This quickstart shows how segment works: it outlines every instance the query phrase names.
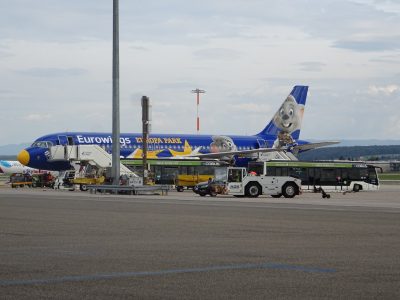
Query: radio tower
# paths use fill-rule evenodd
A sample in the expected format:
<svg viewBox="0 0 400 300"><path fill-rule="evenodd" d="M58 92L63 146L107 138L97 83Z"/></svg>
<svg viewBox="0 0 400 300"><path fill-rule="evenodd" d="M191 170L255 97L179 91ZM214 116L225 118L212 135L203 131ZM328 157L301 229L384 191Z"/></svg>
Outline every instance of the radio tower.
<svg viewBox="0 0 400 300"><path fill-rule="evenodd" d="M197 117L196 121L197 127L197 133L199 134L200 125L199 116L199 105L200 95L201 93L205 93L207 91L203 90L202 90L198 88L195 88L197 89L190 91L193 93L197 94Z"/></svg>

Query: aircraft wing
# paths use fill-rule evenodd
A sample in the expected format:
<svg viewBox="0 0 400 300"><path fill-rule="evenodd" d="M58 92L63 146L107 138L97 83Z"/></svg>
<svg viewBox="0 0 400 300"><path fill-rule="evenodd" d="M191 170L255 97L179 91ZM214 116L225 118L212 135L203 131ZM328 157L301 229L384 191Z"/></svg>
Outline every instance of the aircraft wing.
<svg viewBox="0 0 400 300"><path fill-rule="evenodd" d="M323 142L309 143L301 145L297 145L293 147L293 151L294 153L298 153L300 151L304 151L318 148L340 143L339 141L327 141Z"/></svg>
<svg viewBox="0 0 400 300"><path fill-rule="evenodd" d="M223 152L209 153L195 153L188 155L189 157L208 158L213 158L217 159L223 157L238 155L244 155L257 153L264 152L269 152L284 151L288 149L284 148L276 149L274 148L259 148L255 149L244 150L230 151Z"/></svg>
<svg viewBox="0 0 400 300"><path fill-rule="evenodd" d="M341 143L338 141L328 141L324 142L309 143L302 145L298 145L286 147L276 148L261 148L245 150L229 151L224 152L208 153L201 153L197 150L188 155L185 155L185 158L210 158L219 159L225 157L231 157L235 155L244 156L251 154L263 152L269 152L290 151L296 154L300 151L304 151L326 146L334 144Z"/></svg>

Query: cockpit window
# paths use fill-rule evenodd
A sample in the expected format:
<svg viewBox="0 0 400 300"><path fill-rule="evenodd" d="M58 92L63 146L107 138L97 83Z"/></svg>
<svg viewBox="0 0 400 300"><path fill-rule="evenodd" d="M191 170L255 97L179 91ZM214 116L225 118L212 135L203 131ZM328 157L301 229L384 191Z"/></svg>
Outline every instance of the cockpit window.
<svg viewBox="0 0 400 300"><path fill-rule="evenodd" d="M49 141L38 141L34 142L31 146L32 147L47 148L51 147L52 145L53 147L53 143Z"/></svg>

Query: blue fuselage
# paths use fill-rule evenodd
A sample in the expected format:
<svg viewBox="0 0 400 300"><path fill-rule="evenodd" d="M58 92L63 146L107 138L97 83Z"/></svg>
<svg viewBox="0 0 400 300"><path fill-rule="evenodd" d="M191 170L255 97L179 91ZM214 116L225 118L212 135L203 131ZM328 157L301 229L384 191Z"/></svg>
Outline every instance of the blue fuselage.
<svg viewBox="0 0 400 300"><path fill-rule="evenodd" d="M187 155L194 151L205 154L207 153L222 152L248 150L262 148L271 148L277 136L267 136L255 135L251 136L223 135L192 135L154 134L149 136L148 141L148 158L166 158L174 156ZM39 138L29 147L23 151L28 157L20 158L22 151L19 155L19 160L25 160L27 166L34 168L59 171L70 169L72 165L67 161L49 161L49 147L57 145L76 145L95 144L100 146L111 154L112 148L112 134L102 133L74 132L65 132L46 135ZM120 156L126 158L141 158L143 146L142 136L139 134L120 134ZM234 161L236 166L243 166L248 164L249 157L234 156ZM303 144L308 142L302 141L297 141L298 144Z"/></svg>

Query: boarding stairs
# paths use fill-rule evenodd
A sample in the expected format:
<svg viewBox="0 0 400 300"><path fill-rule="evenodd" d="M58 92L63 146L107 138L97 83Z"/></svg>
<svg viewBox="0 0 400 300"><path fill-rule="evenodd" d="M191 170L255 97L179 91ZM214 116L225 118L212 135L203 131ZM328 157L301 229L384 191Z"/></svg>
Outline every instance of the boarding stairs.
<svg viewBox="0 0 400 300"><path fill-rule="evenodd" d="M59 145L50 147L49 161L66 161L75 162L77 161L82 162L86 162L90 164L99 168L110 168L112 165L112 155L99 146L91 144L93 145ZM122 164L120 164L120 175L130 175L136 177L140 177L133 172L128 168Z"/></svg>

